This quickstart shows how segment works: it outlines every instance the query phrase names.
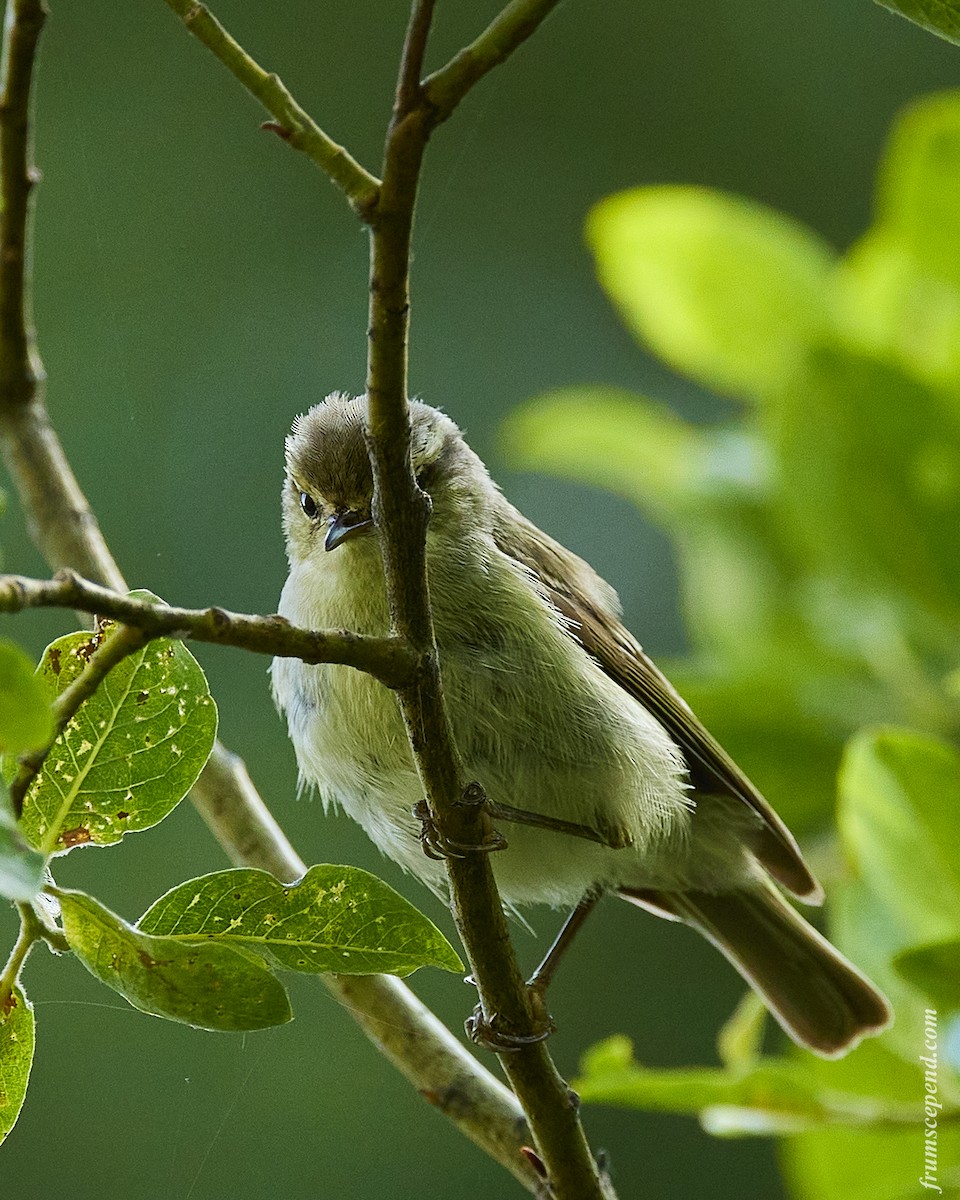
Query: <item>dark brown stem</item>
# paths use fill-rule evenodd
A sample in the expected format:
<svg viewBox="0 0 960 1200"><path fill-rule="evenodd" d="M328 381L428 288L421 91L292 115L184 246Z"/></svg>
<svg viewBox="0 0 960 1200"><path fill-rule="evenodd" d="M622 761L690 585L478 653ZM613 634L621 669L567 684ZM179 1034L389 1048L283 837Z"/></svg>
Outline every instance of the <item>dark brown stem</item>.
<svg viewBox="0 0 960 1200"><path fill-rule="evenodd" d="M0 251L0 407L5 409L27 405L45 380L33 334L27 251L30 194L40 175L30 161L29 101L36 47L47 13L43 0L8 0L2 64L0 68Z"/></svg>
<svg viewBox="0 0 960 1200"><path fill-rule="evenodd" d="M138 599L88 582L72 571L62 570L53 580L38 580L17 576L0 576L0 612L15 612L34 607L61 607L103 616L139 629L150 637L164 636L234 646L270 656L295 657L309 663L340 663L369 673L389 687L398 687L413 678L418 663L409 646L396 637L372 638L345 631L315 631L297 627L276 615L260 616L233 613L219 607L191 610Z"/></svg>
<svg viewBox="0 0 960 1200"><path fill-rule="evenodd" d="M393 632L412 646L422 667L414 683L397 690L403 715L432 818L444 840L464 846L487 845L492 830L486 808L473 788L469 792L444 703L427 585L425 543L430 503L416 485L411 462L407 375L409 322L409 269L412 226L422 159L438 113L413 81L419 78L431 5L418 0L414 4L401 62L393 120L387 135L379 201L368 215L371 226L369 353L367 379L369 444L375 482L374 515L380 532ZM543 1014L534 1010L514 953L487 853L471 852L447 860L454 914L480 995L484 1023L513 1041L516 1048L500 1056L502 1064L528 1119L554 1200L600 1200L606 1194L569 1091L542 1042L536 1042ZM532 30L516 25L517 46ZM496 62L510 52L501 45Z"/></svg>
<svg viewBox="0 0 960 1200"><path fill-rule="evenodd" d="M421 99L421 87L420 82L425 54L436 0L416 0L413 6L402 53L395 98L395 115L399 118L414 108Z"/></svg>

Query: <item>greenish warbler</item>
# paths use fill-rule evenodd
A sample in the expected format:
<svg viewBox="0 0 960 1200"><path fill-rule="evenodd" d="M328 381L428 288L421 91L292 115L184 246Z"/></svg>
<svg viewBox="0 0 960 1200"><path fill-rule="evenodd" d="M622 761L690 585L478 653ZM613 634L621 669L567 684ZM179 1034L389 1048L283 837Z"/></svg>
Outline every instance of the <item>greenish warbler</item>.
<svg viewBox="0 0 960 1200"><path fill-rule="evenodd" d="M412 402L412 460L418 483L433 501L427 536L428 579L447 708L467 773L492 800L516 807L504 849L491 857L498 888L507 905L575 906L585 895L611 891L664 917L690 924L717 946L760 995L792 1039L827 1057L840 1054L890 1022L889 1005L875 987L783 899L781 888L814 905L823 895L786 826L622 625L616 593L589 565L538 529L506 500L454 423L435 408ZM366 401L334 394L296 421L287 443L282 513L290 568L278 611L297 625L385 635L390 623L379 543L371 512L373 483L364 434ZM344 665L310 665L287 657L272 662L274 699L286 717L302 779L357 820L378 847L440 894L446 885L444 864L424 854L416 809L423 796L395 695L371 677ZM564 821L586 833L578 837L560 827Z"/></svg>

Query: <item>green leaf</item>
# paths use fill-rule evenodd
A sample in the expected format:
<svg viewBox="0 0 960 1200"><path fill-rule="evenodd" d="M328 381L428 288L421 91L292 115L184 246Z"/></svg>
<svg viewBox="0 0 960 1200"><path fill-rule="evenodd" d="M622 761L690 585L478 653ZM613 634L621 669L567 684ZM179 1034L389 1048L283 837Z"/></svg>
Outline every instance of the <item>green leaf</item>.
<svg viewBox="0 0 960 1200"><path fill-rule="evenodd" d="M937 385L953 388L960 374L960 289L952 282L928 272L898 232L885 226L872 229L852 248L837 271L836 293L839 324L855 348L879 358L895 357L908 370Z"/></svg>
<svg viewBox="0 0 960 1200"><path fill-rule="evenodd" d="M185 882L161 897L138 922L139 930L175 941L205 938L216 944L237 945L261 955L279 969L346 974L384 973L404 976L425 965L458 972L464 968L455 951L433 923L384 882L360 868L324 864L312 866L299 882L286 886L264 871L253 869L225 870Z"/></svg>
<svg viewBox="0 0 960 1200"><path fill-rule="evenodd" d="M920 944L960 937L960 842L956 836L960 823L960 756L950 745L906 730L866 731L853 739L844 756L839 779L838 824L847 858L870 891L879 899L892 921L891 949L909 950Z"/></svg>
<svg viewBox="0 0 960 1200"><path fill-rule="evenodd" d="M661 405L618 389L605 387L564 388L541 395L515 409L501 426L501 438L508 464L515 469L541 471L603 487L658 513L669 514L680 508L688 508L703 489L700 480L706 469L703 434Z"/></svg>
<svg viewBox="0 0 960 1200"><path fill-rule="evenodd" d="M21 828L31 844L44 854L61 853L81 844L115 844L125 833L147 829L162 820L188 792L209 756L216 734L217 714L203 671L181 642L161 638L119 663L57 738L41 770L26 794ZM112 625L100 634L78 633L59 639L46 649L39 672L57 695L81 674L94 648Z"/></svg>
<svg viewBox="0 0 960 1200"><path fill-rule="evenodd" d="M27 844L10 809L5 787L0 780L0 895L6 899L28 902L33 900L40 892L43 882L45 859Z"/></svg>
<svg viewBox="0 0 960 1200"><path fill-rule="evenodd" d="M843 1060L825 1062L806 1055L806 1065L811 1078L852 1095L879 1098L891 1108L900 1108L907 1119L897 1126L859 1129L827 1128L801 1134L781 1142L781 1155L791 1200L916 1200L927 1193L918 1181L924 1170L923 1111L924 1077L918 1061L923 1051L923 1025L913 1030L914 1054L912 1063L903 1062L887 1050L881 1040L869 1039ZM958 1128L943 1121L939 1129L939 1153L942 1176L946 1176L951 1162L957 1162ZM947 1178L941 1178L945 1196L952 1194Z"/></svg>
<svg viewBox="0 0 960 1200"><path fill-rule="evenodd" d="M846 878L833 882L830 892L829 932L831 941L861 969L885 995L895 1015L893 1025L884 1032L881 1039L886 1048L910 1063L915 1063L917 1051L917 1029L922 1028L923 1014L930 1000L908 984L892 965L904 944L905 936L897 918L861 878Z"/></svg>
<svg viewBox="0 0 960 1200"><path fill-rule="evenodd" d="M815 234L792 220L745 199L699 188L666 186L637 189L608 197L592 210L586 232L596 258L599 278L630 328L668 363L713 388L743 396L763 396L776 386L799 351L827 322L827 288L833 255Z"/></svg>
<svg viewBox="0 0 960 1200"><path fill-rule="evenodd" d="M946 40L960 44L960 5L954 0L875 0L882 6L906 18L912 22Z"/></svg>
<svg viewBox="0 0 960 1200"><path fill-rule="evenodd" d="M45 746L55 730L49 697L41 681L36 678L34 664L16 644L5 639L0 639L0 753L14 755Z"/></svg>
<svg viewBox="0 0 960 1200"><path fill-rule="evenodd" d="M285 988L259 957L240 947L214 942L153 936L134 928L86 894L74 891L58 891L64 932L73 951L91 973L141 1011L203 1029L227 1031L252 1030L283 1024L293 1018Z"/></svg>
<svg viewBox="0 0 960 1200"><path fill-rule="evenodd" d="M806 558L808 574L857 578L862 585L902 592L954 622L960 613L960 415L933 389L912 378L892 364L879 362L826 344L812 351L785 389L772 432L780 464L785 512Z"/></svg>
<svg viewBox="0 0 960 1200"><path fill-rule="evenodd" d="M629 1039L618 1035L591 1048L583 1058L581 1075L570 1084L585 1103L601 1103L642 1110L698 1115L707 1131L717 1136L780 1135L823 1126L868 1123L889 1107L865 1097L853 1096L821 1083L808 1069L807 1058L761 1058L731 1070L707 1067L650 1069L635 1061Z"/></svg>
<svg viewBox="0 0 960 1200"><path fill-rule="evenodd" d="M735 663L726 657L711 670L689 663L665 663L666 672L703 723L717 737L751 779L772 801L795 834L819 827L832 814L834 781L844 741L851 731L844 720L822 705L825 700L863 702L863 697L854 694L851 678L824 666L809 646L805 662L788 648L778 655L776 643L763 647L768 651L760 663Z"/></svg>
<svg viewBox="0 0 960 1200"><path fill-rule="evenodd" d="M742 427L695 428L653 402L610 388L572 388L549 393L520 407L505 421L502 438L508 460L513 467L555 474L606 487L633 502L678 539L683 569L684 605L699 644L721 646L725 655L740 657L783 620L782 576L788 570L779 533L772 525L769 512L770 454L757 436Z"/></svg>
<svg viewBox="0 0 960 1200"><path fill-rule="evenodd" d="M20 988L15 986L5 1011L0 1013L0 1143L4 1140L16 1123L24 1101L35 1050L35 1027L33 1007Z"/></svg>
<svg viewBox="0 0 960 1200"><path fill-rule="evenodd" d="M753 990L746 990L731 1016L720 1029L717 1040L717 1051L723 1066L729 1069L747 1068L759 1059L767 1010L762 1000Z"/></svg>
<svg viewBox="0 0 960 1200"><path fill-rule="evenodd" d="M937 1009L945 1012L960 1012L960 937L950 940L919 947L898 955L894 961L895 968L906 980L932 1000Z"/></svg>
<svg viewBox="0 0 960 1200"><path fill-rule="evenodd" d="M949 91L923 98L902 112L894 127L881 170L878 203L878 226L896 237L900 244L913 255L926 275L960 285L960 91Z"/></svg>

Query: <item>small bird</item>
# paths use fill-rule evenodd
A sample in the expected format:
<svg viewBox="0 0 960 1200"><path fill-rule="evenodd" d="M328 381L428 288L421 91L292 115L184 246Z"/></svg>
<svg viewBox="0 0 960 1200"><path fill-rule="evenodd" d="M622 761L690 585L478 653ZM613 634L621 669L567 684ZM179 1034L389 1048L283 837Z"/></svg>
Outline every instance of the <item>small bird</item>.
<svg viewBox="0 0 960 1200"><path fill-rule="evenodd" d="M505 848L490 857L496 881L506 905L588 906L606 891L697 930L723 952L796 1042L825 1057L836 1057L890 1023L891 1013L884 995L786 902L780 888L813 905L824 898L790 831L623 626L617 594L588 564L537 528L507 501L453 421L434 407L411 402L412 457L417 483L433 502L426 544L428 579L445 700L465 769L510 823ZM380 637L390 630L380 545L372 513L373 481L365 439L366 400L335 393L296 420L286 445L283 515L289 570L278 612L303 627L348 629ZM325 805L339 803L383 852L442 895L446 880L443 863L423 853L421 788L396 697L371 676L348 667L282 658L271 664L274 697L289 726L302 781L316 786Z"/></svg>

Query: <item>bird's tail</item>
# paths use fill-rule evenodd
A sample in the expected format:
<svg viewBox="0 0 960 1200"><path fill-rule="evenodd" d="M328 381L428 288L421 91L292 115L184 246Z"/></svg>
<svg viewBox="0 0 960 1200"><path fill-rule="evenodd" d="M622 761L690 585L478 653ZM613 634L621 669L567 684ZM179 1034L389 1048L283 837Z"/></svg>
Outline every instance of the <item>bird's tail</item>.
<svg viewBox="0 0 960 1200"><path fill-rule="evenodd" d="M760 995L792 1040L826 1058L840 1057L864 1037L880 1031L892 1021L891 1008L882 993L783 899L772 884L762 883L755 887L724 894L622 889L621 896L662 916L688 923L713 943Z"/></svg>

